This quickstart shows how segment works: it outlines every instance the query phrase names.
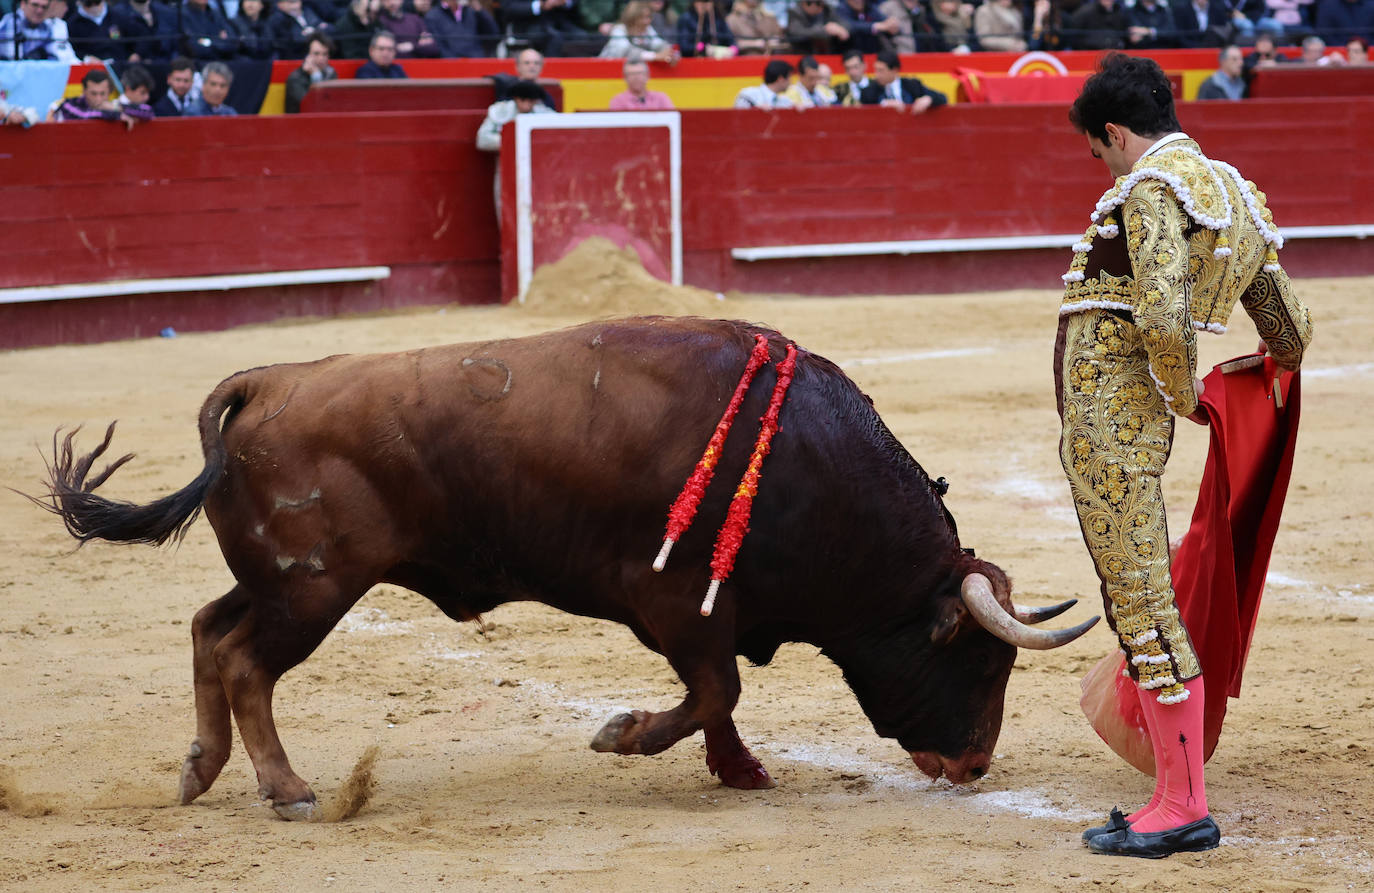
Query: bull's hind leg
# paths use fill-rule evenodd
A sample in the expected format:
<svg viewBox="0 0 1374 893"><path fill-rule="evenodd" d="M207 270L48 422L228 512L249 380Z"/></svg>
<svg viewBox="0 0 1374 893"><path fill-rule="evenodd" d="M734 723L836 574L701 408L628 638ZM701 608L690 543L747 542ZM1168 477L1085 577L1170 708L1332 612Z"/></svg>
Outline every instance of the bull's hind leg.
<svg viewBox="0 0 1374 893"><path fill-rule="evenodd" d="M254 597L246 617L214 648L214 658L243 742L257 774L260 794L282 818L293 820L313 818L317 799L308 785L292 770L276 730L272 712L272 694L278 678L311 654L365 590L343 590L326 577L290 585L271 598Z"/></svg>
<svg viewBox="0 0 1374 893"><path fill-rule="evenodd" d="M210 788L228 759L232 736L230 705L213 654L215 647L242 620L248 605L248 593L242 586L237 586L226 595L206 605L195 615L192 625L193 653L193 678L197 719L197 731L182 769L178 799L186 805Z"/></svg>
<svg viewBox="0 0 1374 893"><path fill-rule="evenodd" d="M732 627L727 609L706 620L693 615L686 624L672 621L656 625L658 629L673 629L672 639L658 641L660 649L688 688L687 695L678 707L659 713L636 711L612 718L592 740L593 750L626 754L653 754L661 752L683 738L704 729L706 733L708 768L728 786L750 789L773 787L773 782L761 764L752 756L739 739L730 715L740 695L740 681L730 631Z"/></svg>

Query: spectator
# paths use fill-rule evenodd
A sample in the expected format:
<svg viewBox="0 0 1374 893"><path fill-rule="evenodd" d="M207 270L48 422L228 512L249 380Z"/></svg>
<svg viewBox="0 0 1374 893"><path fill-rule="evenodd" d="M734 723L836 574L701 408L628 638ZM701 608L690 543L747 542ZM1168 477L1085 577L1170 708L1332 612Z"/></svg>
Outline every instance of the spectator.
<svg viewBox="0 0 1374 893"><path fill-rule="evenodd" d="M942 42L937 37L921 0L884 0L878 7L879 15L888 20L897 20L899 27L895 33L880 35L880 48L892 50L900 54L905 54L942 49Z"/></svg>
<svg viewBox="0 0 1374 893"><path fill-rule="evenodd" d="M1346 43L1346 50L1347 64L1356 67L1360 67L1369 65L1368 43L1363 38L1353 37Z"/></svg>
<svg viewBox="0 0 1374 893"><path fill-rule="evenodd" d="M734 108L785 109L794 108L793 103L784 95L789 88L793 67L786 60L776 59L767 63L763 73L763 83L740 89L734 102Z"/></svg>
<svg viewBox="0 0 1374 893"><path fill-rule="evenodd" d="M1051 0L1033 0L1031 22L1028 44L1031 50L1052 50L1058 48L1060 12L1058 5Z"/></svg>
<svg viewBox="0 0 1374 893"><path fill-rule="evenodd" d="M105 0L79 0L75 9L68 17L69 39L76 53L85 59L108 60L122 63L127 57L127 51L118 22Z"/></svg>
<svg viewBox="0 0 1374 893"><path fill-rule="evenodd" d="M704 56L714 58L724 58L737 53L736 41L725 16L721 14L713 0L693 0L691 6L680 15L677 25L678 45L683 57Z"/></svg>
<svg viewBox="0 0 1374 893"><path fill-rule="evenodd" d="M1326 43L1322 38L1316 35L1308 35L1301 43L1301 55L1298 61L1305 65L1321 65L1325 64Z"/></svg>
<svg viewBox="0 0 1374 893"><path fill-rule="evenodd" d="M173 8L157 0L124 0L112 9L126 48L127 57L130 62L166 60L170 58L177 33L177 13Z"/></svg>
<svg viewBox="0 0 1374 893"><path fill-rule="evenodd" d="M974 29L980 46L983 50L1024 53L1029 47L1025 35L1024 13L1017 0L986 0L976 11L974 18Z"/></svg>
<svg viewBox="0 0 1374 893"><path fill-rule="evenodd" d="M487 55L500 39L500 29L491 14L481 7L461 0L442 0L424 15L425 26L436 42L440 55L447 58L480 58Z"/></svg>
<svg viewBox="0 0 1374 893"><path fill-rule="evenodd" d="M544 104L536 85L527 81L517 81L510 89L507 99L499 101L489 106L486 117L480 126L477 139L477 147L484 151L499 152L502 131L505 125L511 121L519 114L539 114L550 113L554 111Z"/></svg>
<svg viewBox="0 0 1374 893"><path fill-rule="evenodd" d="M305 95L315 83L337 79L337 72L328 64L334 49L333 42L326 35L317 35L311 38L309 48L300 68L293 71L286 79L285 90L284 111L288 114L298 114Z"/></svg>
<svg viewBox="0 0 1374 893"><path fill-rule="evenodd" d="M1316 35L1311 35L1303 40L1301 62L1305 64L1321 66L1343 66L1346 62L1345 57L1338 51L1327 52L1328 48L1324 40Z"/></svg>
<svg viewBox="0 0 1374 893"><path fill-rule="evenodd" d="M274 34L270 26L270 18L265 12L265 0L240 0L238 11L230 22L239 41L240 55L252 59L272 59L276 51Z"/></svg>
<svg viewBox="0 0 1374 893"><path fill-rule="evenodd" d="M860 104L862 90L868 86L870 82L866 72L865 57L861 50L852 49L845 52L842 58L842 62L848 81L841 84L836 88L837 101L843 106L856 106Z"/></svg>
<svg viewBox="0 0 1374 893"><path fill-rule="evenodd" d="M849 31L838 20L834 11L825 0L799 0L788 12L786 35L795 52L818 55L834 53L850 39Z"/></svg>
<svg viewBox="0 0 1374 893"><path fill-rule="evenodd" d="M49 120L58 122L102 119L110 121L122 121L131 129L138 119L128 113L112 100L110 76L102 69L95 69L86 73L82 80L83 91L80 96L64 99L49 116ZM149 110L148 118L152 117Z"/></svg>
<svg viewBox="0 0 1374 893"><path fill-rule="evenodd" d="M154 84L153 77L143 65L134 63L124 69L122 79L123 92L117 102L125 115L139 122L151 121L156 115L149 101Z"/></svg>
<svg viewBox="0 0 1374 893"><path fill-rule="evenodd" d="M419 58L437 58L440 54L440 49L434 38L428 30L424 20L413 12L405 12L402 7L402 0L381 0L381 10L377 17L380 29L391 31L395 37L397 46L397 57L402 59Z"/></svg>
<svg viewBox="0 0 1374 893"><path fill-rule="evenodd" d="M1246 82L1243 76L1244 62L1243 53L1239 47L1232 45L1222 49L1219 55L1219 69L1200 86L1197 96L1197 100L1239 100L1244 98L1246 90Z"/></svg>
<svg viewBox="0 0 1374 893"><path fill-rule="evenodd" d="M239 113L225 102L233 81L233 74L229 66L221 62L210 62L204 68L200 97L192 102L183 115L187 117L226 116L234 116Z"/></svg>
<svg viewBox="0 0 1374 893"><path fill-rule="evenodd" d="M636 61L627 58L623 66L623 76L627 89L611 99L609 109L613 111L640 111L671 110L676 107L666 94L648 89L650 76L648 63L641 61Z"/></svg>
<svg viewBox="0 0 1374 893"><path fill-rule="evenodd" d="M1318 0L1315 12L1315 25L1325 39L1331 43L1346 44L1351 38L1374 35L1374 0Z"/></svg>
<svg viewBox="0 0 1374 893"><path fill-rule="evenodd" d="M193 100L191 94L194 83L194 64L188 57L178 57L173 59L167 79L167 91L152 107L158 117L174 117L186 115L188 108Z"/></svg>
<svg viewBox="0 0 1374 893"><path fill-rule="evenodd" d="M652 26L658 34L665 36L676 33L676 26L681 13L687 4L685 0L675 0L671 5L665 0L649 0L653 13Z"/></svg>
<svg viewBox="0 0 1374 893"><path fill-rule="evenodd" d="M555 111L559 110L558 105L547 91L538 83L544 64L544 57L534 48L525 48L516 55L516 74L514 78L506 74L489 75L494 83L496 101L508 99L510 88L519 81L525 81L534 85L540 93L543 104Z"/></svg>
<svg viewBox="0 0 1374 893"><path fill-rule="evenodd" d="M3 85L0 85L0 126L20 126L26 128L30 127L39 122L39 116L36 109L9 104L6 100Z"/></svg>
<svg viewBox="0 0 1374 893"><path fill-rule="evenodd" d="M570 40L585 41L589 36L578 24L577 13L574 9L579 0L500 0L500 7L503 19L513 30L517 36L527 41L545 56L560 56L565 42Z"/></svg>
<svg viewBox="0 0 1374 893"><path fill-rule="evenodd" d="M476 142L478 150L499 153L501 146L501 134L504 126L521 114L550 114L554 111L543 103L537 85L530 81L519 80L511 86L508 99L501 100L489 106L486 117L479 127ZM496 216L498 225L502 219L499 158L493 185Z"/></svg>
<svg viewBox="0 0 1374 893"><path fill-rule="evenodd" d="M207 0L183 0L181 16L181 44L186 55L194 59L205 60L231 59L238 52L238 40L232 27L218 6L210 6Z"/></svg>
<svg viewBox="0 0 1374 893"><path fill-rule="evenodd" d="M809 55L801 58L798 64L798 81L790 87L784 95L797 109L834 106L838 104L838 99L833 89L823 82L823 76L820 65L814 57Z"/></svg>
<svg viewBox="0 0 1374 893"><path fill-rule="evenodd" d="M761 0L735 0L726 22L736 39L736 45L740 52L746 54L772 54L789 51L782 28L774 14L763 7Z"/></svg>
<svg viewBox="0 0 1374 893"><path fill-rule="evenodd" d="M909 111L913 114L921 114L931 108L947 104L947 98L941 93L926 87L918 78L900 78L900 60L896 53L888 50L878 53L874 66L874 78L861 92L860 101L866 105L878 105Z"/></svg>
<svg viewBox="0 0 1374 893"><path fill-rule="evenodd" d="M579 20L588 30L607 37L618 20L617 10L623 12L623 0L578 0L577 7Z"/></svg>
<svg viewBox="0 0 1374 893"><path fill-rule="evenodd" d="M636 62L652 60L676 64L681 54L652 28L653 10L647 0L631 0L626 5L617 24L610 28L607 42L600 53L600 58L612 59L621 58Z"/></svg>
<svg viewBox="0 0 1374 893"><path fill-rule="evenodd" d="M1217 0L1181 0L1172 9L1179 45L1186 48L1220 47L1228 43L1229 28L1226 11Z"/></svg>
<svg viewBox="0 0 1374 893"><path fill-rule="evenodd" d="M369 61L363 64L355 73L355 79L396 79L409 77L400 65L395 63L396 51L395 37L388 31L379 31L373 35L369 47Z"/></svg>
<svg viewBox="0 0 1374 893"><path fill-rule="evenodd" d="M840 0L836 8L837 20L849 31L850 37L847 47L860 50L869 54L878 52L881 48L880 37L890 37L898 33L901 26L897 18L884 18L878 9L878 5L870 0Z"/></svg>
<svg viewBox="0 0 1374 893"><path fill-rule="evenodd" d="M1281 35L1302 30L1306 22L1311 20L1315 0L1266 0L1266 16L1264 20L1280 27L1270 29Z"/></svg>
<svg viewBox="0 0 1374 893"><path fill-rule="evenodd" d="M348 0L304 0L305 7L309 9L323 23L332 27L332 23L338 20L345 12L348 6ZM221 0L221 2L230 2L230 0Z"/></svg>
<svg viewBox="0 0 1374 893"><path fill-rule="evenodd" d="M61 18L48 18L50 0L19 0L19 8L0 18L0 59L16 59L16 31L20 35L18 60L55 60L76 64L79 60L70 44L67 24Z"/></svg>
<svg viewBox="0 0 1374 893"><path fill-rule="evenodd" d="M377 30L377 15L380 10L380 0L352 0L348 8L334 24L332 37L336 42L337 58L354 59L366 58L369 44L372 36Z"/></svg>
<svg viewBox="0 0 1374 893"><path fill-rule="evenodd" d="M269 19L269 26L273 35L278 58L285 59L303 59L310 40L316 33L326 33L329 29L312 10L303 8L302 0L277 0L276 10Z"/></svg>
<svg viewBox="0 0 1374 893"><path fill-rule="evenodd" d="M1069 18L1068 29L1072 48L1082 50L1104 50L1121 48L1124 43L1127 21L1124 8L1114 0L1086 0Z"/></svg>
<svg viewBox="0 0 1374 893"><path fill-rule="evenodd" d="M1259 68L1269 68L1288 62L1287 58L1277 51L1273 34L1262 30L1256 36L1253 52L1245 57L1243 71L1245 77L1248 84L1255 70Z"/></svg>
<svg viewBox="0 0 1374 893"><path fill-rule="evenodd" d="M932 19L945 51L961 54L971 52L974 41L972 20L974 8L971 4L957 0L934 0L931 11Z"/></svg>
<svg viewBox="0 0 1374 893"><path fill-rule="evenodd" d="M1239 39L1251 40L1255 34L1256 24L1265 13L1265 0L1216 0L1223 11L1223 17L1230 29L1222 29L1222 35L1229 44Z"/></svg>
<svg viewBox="0 0 1374 893"><path fill-rule="evenodd" d="M1130 48L1134 50L1169 48L1177 45L1176 30L1171 9L1161 0L1139 0L1127 10L1127 42Z"/></svg>

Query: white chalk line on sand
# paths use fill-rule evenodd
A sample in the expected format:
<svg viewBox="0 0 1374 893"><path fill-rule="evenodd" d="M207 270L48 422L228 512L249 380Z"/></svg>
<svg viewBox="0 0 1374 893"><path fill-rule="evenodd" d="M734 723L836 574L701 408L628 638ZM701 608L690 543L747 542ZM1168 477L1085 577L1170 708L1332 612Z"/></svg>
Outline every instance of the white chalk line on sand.
<svg viewBox="0 0 1374 893"><path fill-rule="evenodd" d="M929 780L904 759L900 765L878 762L847 751L810 743L782 740L754 746L756 752L775 761L801 762L831 770L863 776L879 789L918 793L925 797L932 796L951 803L968 806L979 812L1013 812L1030 817L1082 822L1098 817L1096 813L1073 804L1067 806L1056 803L1040 790L1010 790L984 791L954 787L946 782ZM519 700L540 701L546 709L555 705L583 718L612 717L632 709L617 702L567 697L559 684L536 680L524 680L513 690ZM626 691L626 695L650 693Z"/></svg>
<svg viewBox="0 0 1374 893"><path fill-rule="evenodd" d="M990 354L996 352L996 348L986 347L968 348L924 351L884 356L852 358L838 362L840 368L899 363L927 360Z"/></svg>
<svg viewBox="0 0 1374 893"><path fill-rule="evenodd" d="M1320 378L1332 378L1353 377L1374 374L1374 363L1363 363L1311 369L1305 368L1301 371L1303 379Z"/></svg>

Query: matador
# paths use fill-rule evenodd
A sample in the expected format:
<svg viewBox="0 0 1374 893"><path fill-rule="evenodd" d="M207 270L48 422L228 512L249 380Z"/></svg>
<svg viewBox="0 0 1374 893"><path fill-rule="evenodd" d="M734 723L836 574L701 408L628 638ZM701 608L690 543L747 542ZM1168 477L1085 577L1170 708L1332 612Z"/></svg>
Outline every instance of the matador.
<svg viewBox="0 0 1374 893"><path fill-rule="evenodd" d="M1154 796L1144 808L1083 833L1094 852L1157 858L1174 852L1212 849L1221 835L1207 808L1202 766L1203 682L1199 660L1175 606L1161 481L1178 416L1206 423L1197 409L1196 332L1223 333L1236 303L1241 302L1278 366L1296 371L1312 336L1308 309L1295 297L1276 253L1283 243L1262 193L1232 166L1205 156L1196 142L1179 130L1169 80L1154 61L1117 53L1106 56L1073 105L1069 118L1116 180L1098 202L1066 274L1055 358L1056 393L1062 422L1060 453L1086 544L1101 582L1106 612L1135 681L1154 750L1157 776Z"/></svg>

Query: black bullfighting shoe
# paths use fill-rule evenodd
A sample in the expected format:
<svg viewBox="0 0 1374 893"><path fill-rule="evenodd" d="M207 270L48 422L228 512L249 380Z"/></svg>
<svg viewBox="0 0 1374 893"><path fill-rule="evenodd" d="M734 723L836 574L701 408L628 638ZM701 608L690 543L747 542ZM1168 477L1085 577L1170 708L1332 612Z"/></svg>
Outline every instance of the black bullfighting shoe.
<svg viewBox="0 0 1374 893"><path fill-rule="evenodd" d="M1199 852L1216 848L1220 841L1220 830L1209 814L1200 820L1176 828L1155 832L1137 832L1130 828L1097 836L1089 841L1089 848L1096 853L1157 859L1181 852Z"/></svg>
<svg viewBox="0 0 1374 893"><path fill-rule="evenodd" d="M1092 827L1084 831L1081 836L1083 842L1086 846L1094 837L1104 834L1126 830L1128 826L1125 817L1118 808L1114 807L1110 812L1109 820L1107 824Z"/></svg>

